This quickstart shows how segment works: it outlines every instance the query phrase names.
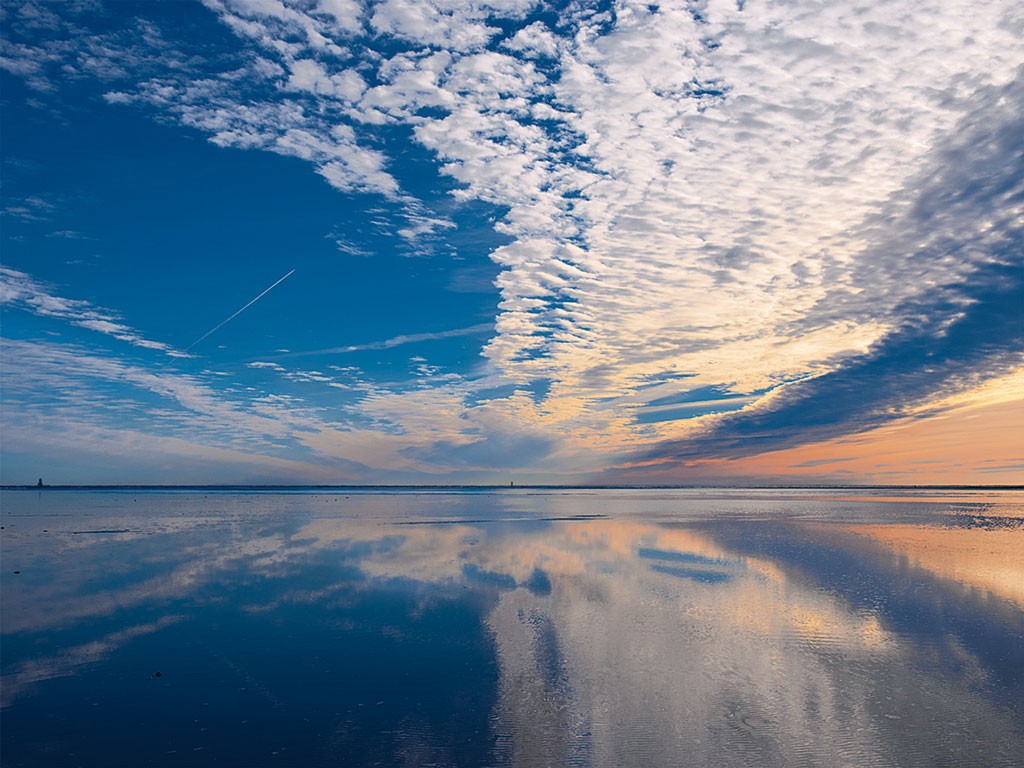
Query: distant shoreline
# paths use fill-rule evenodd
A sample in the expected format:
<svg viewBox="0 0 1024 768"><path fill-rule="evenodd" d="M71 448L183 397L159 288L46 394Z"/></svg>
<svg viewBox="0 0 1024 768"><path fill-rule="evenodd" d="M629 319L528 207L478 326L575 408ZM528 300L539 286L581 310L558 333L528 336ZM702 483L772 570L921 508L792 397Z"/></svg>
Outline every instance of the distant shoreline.
<svg viewBox="0 0 1024 768"><path fill-rule="evenodd" d="M218 491L230 492L249 491L259 492L288 491L415 491L419 490L442 491L507 491L530 490L550 491L567 490L818 490L944 490L1023 491L1024 485L732 485L491 485L445 484L429 485L399 484L377 485L149 485L140 484L120 485L70 485L0 485L0 491Z"/></svg>

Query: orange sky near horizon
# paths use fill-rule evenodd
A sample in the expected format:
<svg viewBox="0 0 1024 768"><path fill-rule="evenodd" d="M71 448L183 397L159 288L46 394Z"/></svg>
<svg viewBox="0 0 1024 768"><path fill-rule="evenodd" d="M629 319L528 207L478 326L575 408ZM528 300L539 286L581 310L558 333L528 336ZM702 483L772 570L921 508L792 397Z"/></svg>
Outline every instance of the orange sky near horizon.
<svg viewBox="0 0 1024 768"><path fill-rule="evenodd" d="M930 417L904 419L889 425L858 434L739 459L713 459L689 461L670 470L676 481L716 478L726 480L756 477L805 482L944 485L1024 485L1024 398L952 409ZM664 473L652 468L660 476Z"/></svg>

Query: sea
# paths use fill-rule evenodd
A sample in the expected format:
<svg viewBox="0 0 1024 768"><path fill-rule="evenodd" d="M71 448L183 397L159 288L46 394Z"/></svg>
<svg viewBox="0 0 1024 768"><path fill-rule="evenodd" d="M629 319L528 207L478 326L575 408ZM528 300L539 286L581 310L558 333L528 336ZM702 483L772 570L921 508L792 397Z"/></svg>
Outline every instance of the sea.
<svg viewBox="0 0 1024 768"><path fill-rule="evenodd" d="M82 766L556 766L710 766L993 767L1024 764L1024 490L949 488L203 488L7 488L0 493L0 759L7 768Z"/></svg>

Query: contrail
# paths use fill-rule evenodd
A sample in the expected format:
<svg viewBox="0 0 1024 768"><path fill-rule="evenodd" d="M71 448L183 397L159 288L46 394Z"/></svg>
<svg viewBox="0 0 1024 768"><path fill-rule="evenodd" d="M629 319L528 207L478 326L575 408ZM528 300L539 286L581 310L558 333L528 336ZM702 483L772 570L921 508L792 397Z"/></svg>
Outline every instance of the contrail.
<svg viewBox="0 0 1024 768"><path fill-rule="evenodd" d="M226 319L216 326L204 334L185 348L184 352L188 352L193 347L200 343L255 303L283 281L293 274L297 270L293 269L287 273Z"/></svg>

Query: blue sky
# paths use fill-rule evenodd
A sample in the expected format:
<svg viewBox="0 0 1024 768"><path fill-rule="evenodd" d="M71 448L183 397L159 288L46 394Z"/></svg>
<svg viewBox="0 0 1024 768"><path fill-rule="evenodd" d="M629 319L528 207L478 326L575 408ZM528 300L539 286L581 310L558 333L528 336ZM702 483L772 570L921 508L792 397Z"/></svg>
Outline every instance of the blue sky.
<svg viewBox="0 0 1024 768"><path fill-rule="evenodd" d="M696 482L784 481L861 482L1022 482L1024 459L1008 432L1023 415L1022 204L1024 197L1024 15L1017 3L893 2L865 8L854 4L449 2L445 0L216 0L156 3L31 0L2 10L2 481L59 483ZM923 429L970 440L931 439L929 449L896 449ZM287 278L221 327L217 326L287 274ZM900 454L883 468L878 452Z"/></svg>

